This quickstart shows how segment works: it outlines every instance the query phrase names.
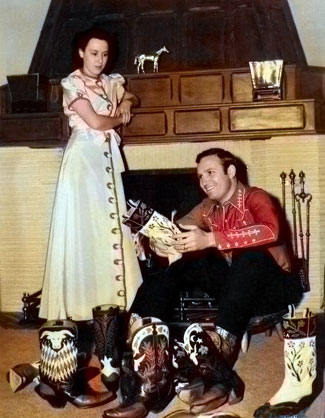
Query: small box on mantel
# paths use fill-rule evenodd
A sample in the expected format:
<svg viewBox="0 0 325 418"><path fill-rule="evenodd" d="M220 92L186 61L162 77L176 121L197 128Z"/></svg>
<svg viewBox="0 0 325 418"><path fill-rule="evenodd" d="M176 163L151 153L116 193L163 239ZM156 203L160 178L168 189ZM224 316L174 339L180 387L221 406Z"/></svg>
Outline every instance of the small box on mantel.
<svg viewBox="0 0 325 418"><path fill-rule="evenodd" d="M47 102L48 80L47 78L37 73L32 74L18 75L8 75L7 77L9 94L9 98L11 106L11 113L22 113L47 112Z"/></svg>

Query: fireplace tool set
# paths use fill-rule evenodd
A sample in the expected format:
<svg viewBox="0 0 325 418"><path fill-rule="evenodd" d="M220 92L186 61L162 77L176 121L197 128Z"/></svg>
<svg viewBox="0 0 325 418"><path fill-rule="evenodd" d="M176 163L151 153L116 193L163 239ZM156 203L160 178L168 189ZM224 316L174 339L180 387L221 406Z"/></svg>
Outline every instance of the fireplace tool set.
<svg viewBox="0 0 325 418"><path fill-rule="evenodd" d="M302 171L299 172L299 176L300 192L296 192L296 174L292 168L288 176L290 181L291 206L292 216L293 240L293 247L294 257L296 264L295 266L299 275L304 292L310 291L309 273L310 241L310 205L312 198L311 194L305 192L305 173ZM283 171L280 175L282 186L282 202L283 210L286 211L286 182L287 174ZM305 214L305 223L302 221Z"/></svg>

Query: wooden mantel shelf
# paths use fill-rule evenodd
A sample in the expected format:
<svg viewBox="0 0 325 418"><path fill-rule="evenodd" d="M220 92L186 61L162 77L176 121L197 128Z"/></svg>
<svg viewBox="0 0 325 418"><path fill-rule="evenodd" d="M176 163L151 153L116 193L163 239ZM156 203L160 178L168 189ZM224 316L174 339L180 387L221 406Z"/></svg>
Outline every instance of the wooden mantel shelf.
<svg viewBox="0 0 325 418"><path fill-rule="evenodd" d="M27 114L7 114L0 116L0 146L25 146L42 148L45 147L53 147L64 146L69 137L69 131L68 120L63 113L29 113Z"/></svg>
<svg viewBox="0 0 325 418"><path fill-rule="evenodd" d="M304 100L232 104L217 105L180 106L150 109L135 109L132 124L122 129L123 145L144 144L211 141L228 139L241 140L267 139L273 136L312 134L325 132L324 120L321 116L325 110L325 105L324 101ZM8 114L0 117L0 146L56 147L64 146L68 140L69 132L68 120L63 113L37 113L33 114Z"/></svg>
<svg viewBox="0 0 325 418"><path fill-rule="evenodd" d="M210 141L230 139L237 140L267 139L273 136L309 134L315 134L324 130L321 116L325 109L324 103L311 99L307 100L279 101L214 105L186 106L180 106L164 108L146 109L137 109L133 111L135 115L130 125L122 129L122 135L126 144L185 142Z"/></svg>
<svg viewBox="0 0 325 418"><path fill-rule="evenodd" d="M134 109L134 116L129 126L120 129L124 144L146 144L182 142L212 141L230 139L241 140L267 139L273 136L309 134L313 134L325 132L325 68L286 66L283 89L283 100L253 102L249 69L202 70L151 74L125 75L128 89L140 98L141 107ZM56 147L65 145L69 135L69 128L67 119L63 113L59 111L55 113L5 114L0 115L0 146ZM60 81L55 84L57 103L49 103L49 108L61 109ZM55 83L51 82L51 90Z"/></svg>

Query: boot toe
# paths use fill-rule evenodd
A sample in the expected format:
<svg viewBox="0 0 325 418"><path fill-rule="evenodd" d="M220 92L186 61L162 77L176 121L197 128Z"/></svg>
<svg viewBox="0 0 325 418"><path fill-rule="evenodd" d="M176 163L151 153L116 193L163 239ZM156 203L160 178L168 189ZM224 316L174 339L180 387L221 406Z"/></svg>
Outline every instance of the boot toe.
<svg viewBox="0 0 325 418"><path fill-rule="evenodd" d="M195 414L199 414L207 412L215 409L226 403L228 398L228 391L222 385L218 384L212 387L203 394L196 402L191 405L191 412Z"/></svg>
<svg viewBox="0 0 325 418"><path fill-rule="evenodd" d="M119 406L117 408L105 410L103 414L103 418L143 418L149 413L143 403L138 402L126 407Z"/></svg>
<svg viewBox="0 0 325 418"><path fill-rule="evenodd" d="M98 393L88 394L82 394L78 396L74 397L72 397L68 394L67 393L68 401L70 402L75 406L81 409L86 409L96 407L102 405L103 405L116 399L116 395L114 393L110 392L96 392Z"/></svg>

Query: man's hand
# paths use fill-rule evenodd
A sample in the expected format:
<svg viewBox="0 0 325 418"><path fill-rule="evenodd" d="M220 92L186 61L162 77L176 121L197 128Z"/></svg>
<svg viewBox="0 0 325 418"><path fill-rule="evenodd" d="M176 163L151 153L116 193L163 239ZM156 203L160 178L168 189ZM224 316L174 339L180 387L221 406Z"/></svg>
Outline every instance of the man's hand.
<svg viewBox="0 0 325 418"><path fill-rule="evenodd" d="M160 257L166 257L166 258L170 255L174 255L175 253L174 247L172 246L168 246L160 241L151 239L149 241L149 245L152 251L153 251Z"/></svg>
<svg viewBox="0 0 325 418"><path fill-rule="evenodd" d="M207 232L194 225L184 225L180 224L179 226L187 231L189 231L173 235L173 239L175 240L174 248L178 251L182 253L201 250L211 247L215 247L215 241L214 237L213 232Z"/></svg>

